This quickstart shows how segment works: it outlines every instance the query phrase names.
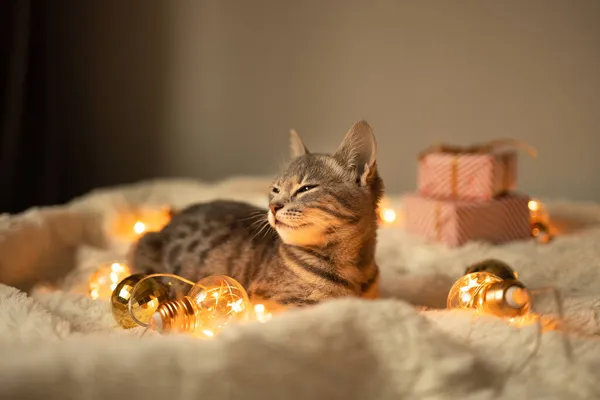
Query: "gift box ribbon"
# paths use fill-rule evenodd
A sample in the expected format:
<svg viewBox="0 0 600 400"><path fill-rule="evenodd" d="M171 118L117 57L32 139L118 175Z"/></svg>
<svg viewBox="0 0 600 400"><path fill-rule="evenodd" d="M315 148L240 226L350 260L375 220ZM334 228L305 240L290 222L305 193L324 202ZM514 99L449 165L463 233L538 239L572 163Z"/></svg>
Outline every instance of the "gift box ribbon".
<svg viewBox="0 0 600 400"><path fill-rule="evenodd" d="M445 144L436 144L419 153L418 159L421 160L428 155L434 153L444 153L453 155L451 167L451 189L453 198L457 196L458 178L458 163L460 155L473 154L489 154L500 150L505 147L520 148L524 150L533 158L537 158L537 150L526 142L514 139L499 139L480 144L468 146L457 146ZM505 173L505 186L507 186L506 180L509 178Z"/></svg>
<svg viewBox="0 0 600 400"><path fill-rule="evenodd" d="M513 139L497 139L485 143L468 146L457 146L445 144L436 144L419 153L419 160L432 153L445 153L457 155L472 154L485 154L497 151L505 147L520 148L524 150L533 158L537 157L537 152L535 148L524 141Z"/></svg>
<svg viewBox="0 0 600 400"><path fill-rule="evenodd" d="M441 218L442 205L440 202L436 202L434 210L435 216L435 229L436 241L440 241L441 239L441 235L443 226L443 222Z"/></svg>

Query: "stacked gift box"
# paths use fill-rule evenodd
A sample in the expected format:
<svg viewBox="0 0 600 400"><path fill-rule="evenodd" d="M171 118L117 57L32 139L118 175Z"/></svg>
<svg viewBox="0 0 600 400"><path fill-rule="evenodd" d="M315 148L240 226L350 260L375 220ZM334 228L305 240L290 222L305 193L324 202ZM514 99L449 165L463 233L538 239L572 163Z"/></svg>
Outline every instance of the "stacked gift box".
<svg viewBox="0 0 600 400"><path fill-rule="evenodd" d="M528 205L530 197L516 192L518 155L515 147L507 146L503 141L469 148L461 148L443 145L431 147L419 155L417 192L405 196L406 228L408 232L422 236L429 240L440 242L453 247L462 245L470 241L482 241L496 243L525 239L531 236L530 218Z"/></svg>

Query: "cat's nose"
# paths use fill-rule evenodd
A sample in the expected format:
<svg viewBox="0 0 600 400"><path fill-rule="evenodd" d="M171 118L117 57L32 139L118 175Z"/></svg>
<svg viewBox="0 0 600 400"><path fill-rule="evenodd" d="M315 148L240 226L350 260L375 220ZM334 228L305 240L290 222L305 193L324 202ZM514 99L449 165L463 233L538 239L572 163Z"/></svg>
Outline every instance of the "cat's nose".
<svg viewBox="0 0 600 400"><path fill-rule="evenodd" d="M272 203L268 205L273 215L275 215L277 211L283 208L283 204L279 203Z"/></svg>

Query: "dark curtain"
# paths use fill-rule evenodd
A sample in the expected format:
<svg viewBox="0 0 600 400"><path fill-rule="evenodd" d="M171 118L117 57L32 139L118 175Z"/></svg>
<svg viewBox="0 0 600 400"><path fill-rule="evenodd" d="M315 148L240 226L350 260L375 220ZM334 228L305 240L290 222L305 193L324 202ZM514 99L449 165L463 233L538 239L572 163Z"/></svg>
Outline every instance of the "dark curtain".
<svg viewBox="0 0 600 400"><path fill-rule="evenodd" d="M54 109L55 83L53 68L52 29L49 29L51 20L48 12L52 2L29 0L0 0L0 212L18 212L33 206L53 204L61 201L61 181L60 177L61 141L56 125L56 113Z"/></svg>

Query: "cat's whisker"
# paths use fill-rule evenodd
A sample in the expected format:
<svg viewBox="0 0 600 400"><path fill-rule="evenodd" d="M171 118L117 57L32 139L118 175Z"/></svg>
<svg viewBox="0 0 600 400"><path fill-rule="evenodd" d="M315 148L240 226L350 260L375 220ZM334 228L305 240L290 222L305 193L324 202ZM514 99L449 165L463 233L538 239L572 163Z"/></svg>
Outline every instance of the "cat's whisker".
<svg viewBox="0 0 600 400"><path fill-rule="evenodd" d="M266 216L266 211L262 210L260 210L252 213L248 216L246 217L240 218L241 221L245 221L259 218L264 216L265 218Z"/></svg>
<svg viewBox="0 0 600 400"><path fill-rule="evenodd" d="M254 240L259 234L263 233L265 234L269 232L269 230L271 227L267 220L266 220L262 222L264 223L263 224L253 236L251 240Z"/></svg>
<svg viewBox="0 0 600 400"><path fill-rule="evenodd" d="M255 220L250 223L250 227L251 226L263 223L263 222L268 219L264 217L260 218L255 218Z"/></svg>
<svg viewBox="0 0 600 400"><path fill-rule="evenodd" d="M256 233L254 237L260 236L258 237L260 238L264 238L268 234L270 230L270 226L266 225L261 230ZM254 238L253 239L254 241Z"/></svg>
<svg viewBox="0 0 600 400"><path fill-rule="evenodd" d="M267 237L267 235L274 229L268 224L266 225L267 229L264 230L261 237L263 238Z"/></svg>
<svg viewBox="0 0 600 400"><path fill-rule="evenodd" d="M253 214L247 217L239 219L242 221L252 220L252 219L256 220L260 220L264 218L267 218L267 212L261 210L260 212L256 212Z"/></svg>
<svg viewBox="0 0 600 400"><path fill-rule="evenodd" d="M260 229L262 228L266 225L268 225L268 219L264 218L264 219L259 220L252 223L251 227L254 229Z"/></svg>
<svg viewBox="0 0 600 400"><path fill-rule="evenodd" d="M268 224L268 219L266 218L252 222L250 225L250 228L253 229L258 229L262 227L264 223L265 224Z"/></svg>

